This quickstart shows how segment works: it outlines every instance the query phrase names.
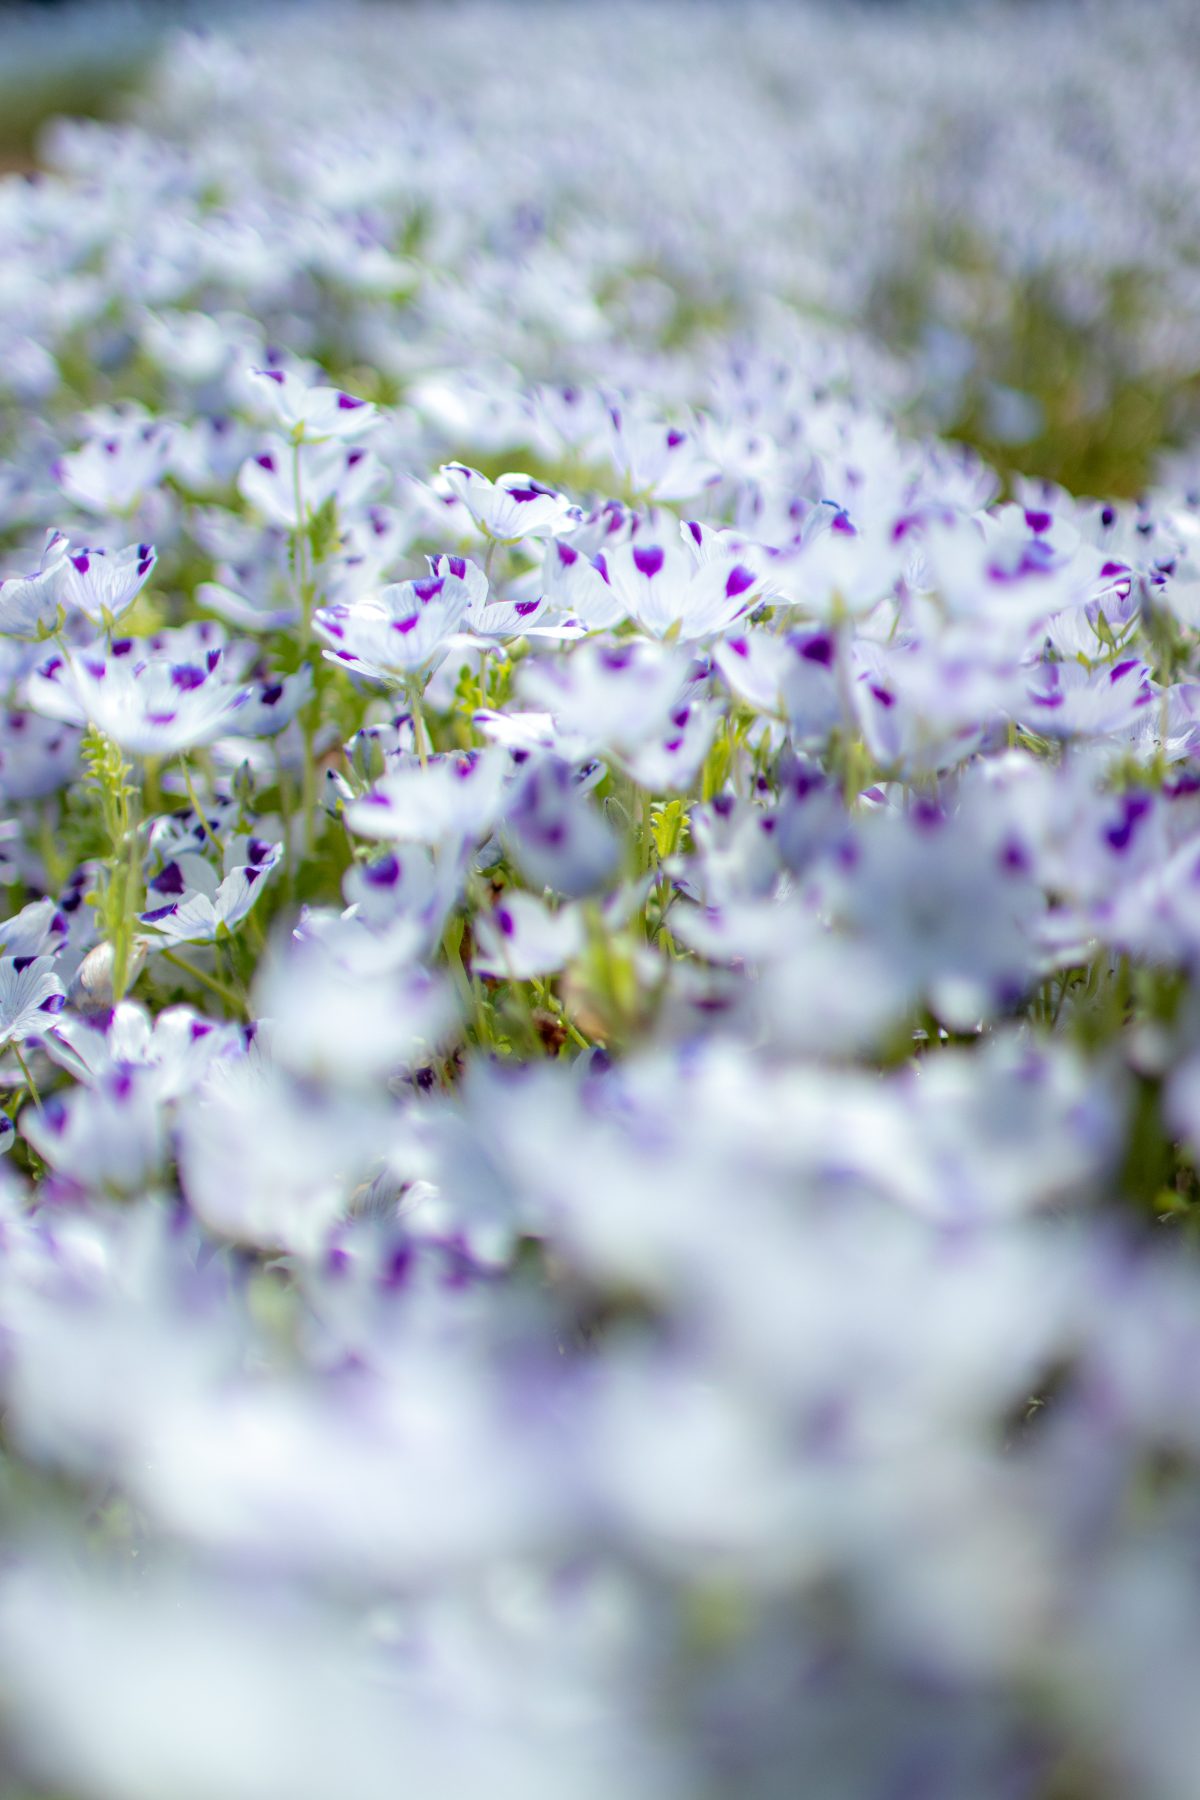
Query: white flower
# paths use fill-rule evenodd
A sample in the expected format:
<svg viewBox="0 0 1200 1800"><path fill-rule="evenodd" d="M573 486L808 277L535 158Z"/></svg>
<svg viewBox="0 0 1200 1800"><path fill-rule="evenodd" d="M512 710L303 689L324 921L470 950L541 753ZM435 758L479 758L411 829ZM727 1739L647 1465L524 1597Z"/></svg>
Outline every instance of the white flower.
<svg viewBox="0 0 1200 1800"><path fill-rule="evenodd" d="M628 616L654 637L674 636L689 642L719 635L757 603L762 583L752 568L734 558L698 562L683 542L669 537L658 543L639 538L597 553L596 566L604 574Z"/></svg>
<svg viewBox="0 0 1200 1800"><path fill-rule="evenodd" d="M53 1019L65 1006L65 992L54 966L54 957L46 955L33 957L5 955L0 958L0 1047L45 1032Z"/></svg>
<svg viewBox="0 0 1200 1800"><path fill-rule="evenodd" d="M209 648L199 661L175 660L168 651L156 651L150 644L128 639L55 655L29 679L29 702L44 715L79 725L91 723L131 754L164 757L210 742L231 726L249 692L227 681L220 647Z"/></svg>
<svg viewBox="0 0 1200 1800"><path fill-rule="evenodd" d="M361 799L350 802L346 809L346 825L357 835L378 840L436 845L446 842L478 842L487 837L497 822L509 758L498 749L485 752L433 757L425 767L413 763L386 776Z"/></svg>
<svg viewBox="0 0 1200 1800"><path fill-rule="evenodd" d="M171 430L165 423L138 415L110 418L78 450L62 457L55 468L63 494L82 508L97 515L128 514L149 490L157 486L166 473L171 451Z"/></svg>
<svg viewBox="0 0 1200 1800"><path fill-rule="evenodd" d="M472 595L466 581L448 573L422 580L401 582L379 589L371 598L321 609L314 615L314 627L327 646L325 655L358 673L395 685L412 676L426 674L441 662L467 613Z"/></svg>
<svg viewBox="0 0 1200 1800"><path fill-rule="evenodd" d="M28 576L11 576L0 582L0 633L22 638L42 639L58 628L65 584L68 541L64 534L55 531L48 534L38 570Z"/></svg>
<svg viewBox="0 0 1200 1800"><path fill-rule="evenodd" d="M441 474L450 490L467 508L478 527L485 535L500 542L515 543L524 539L549 537L572 524L579 515L565 497L522 473L504 473L494 482L466 465L451 463L442 466Z"/></svg>
<svg viewBox="0 0 1200 1800"><path fill-rule="evenodd" d="M21 1114L20 1130L51 1169L85 1188L128 1194L138 1193L153 1179L165 1156L165 1124L158 1084L138 1067L121 1065L91 1086L73 1088L66 1096L51 1095L41 1108L29 1107Z"/></svg>
<svg viewBox="0 0 1200 1800"><path fill-rule="evenodd" d="M245 460L238 473L238 490L268 522L289 532L306 523L331 501L336 503L339 511L357 511L386 479L381 461L359 446L349 448L337 441L302 442L297 448L280 439L272 438L265 447Z"/></svg>
<svg viewBox="0 0 1200 1800"><path fill-rule="evenodd" d="M166 863L148 885L146 897L155 903L139 915L140 922L166 942L217 942L228 936L242 923L262 891L262 884L283 857L283 845L235 838L225 849L226 872L220 880L206 856L184 853Z"/></svg>
<svg viewBox="0 0 1200 1800"><path fill-rule="evenodd" d="M555 913L532 895L518 891L507 891L491 911L481 911L475 918L473 926L476 948L473 966L477 973L501 979L520 980L556 973L583 950L584 940L583 920L577 908L567 905Z"/></svg>
<svg viewBox="0 0 1200 1800"><path fill-rule="evenodd" d="M63 578L63 596L67 603L85 615L93 625L110 627L130 608L154 569L157 559L156 551L150 544L138 544L114 553L87 548L72 549L67 557Z"/></svg>
<svg viewBox="0 0 1200 1800"><path fill-rule="evenodd" d="M257 369L250 372L250 379L260 393L264 405L296 442L314 443L332 439L344 440L362 435L378 423L378 409L372 404L329 386L308 386L297 377L278 369Z"/></svg>

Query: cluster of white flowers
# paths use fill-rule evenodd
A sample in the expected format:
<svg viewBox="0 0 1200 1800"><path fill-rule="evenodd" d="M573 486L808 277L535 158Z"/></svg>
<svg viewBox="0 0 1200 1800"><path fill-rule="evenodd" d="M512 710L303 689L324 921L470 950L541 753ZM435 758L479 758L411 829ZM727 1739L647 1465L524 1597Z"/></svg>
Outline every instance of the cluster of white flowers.
<svg viewBox="0 0 1200 1800"><path fill-rule="evenodd" d="M427 6L277 12L237 32L172 39L134 124L57 123L44 175L0 183L0 881L0 1484L8 1527L0 1572L0 1788L82 1800L541 1800L1052 1800L1192 1800L1200 1624L1187 1573L1200 1549L1200 1263L1200 497L1183 474L1130 503L997 478L972 451L899 428L912 371L810 309L854 313L911 228L897 191L925 170L915 211L974 207L1001 271L1075 269L1080 303L1147 238L1164 326L1138 342L1149 362L1193 353L1188 5L1142 16L1099 0L1080 10Z"/></svg>

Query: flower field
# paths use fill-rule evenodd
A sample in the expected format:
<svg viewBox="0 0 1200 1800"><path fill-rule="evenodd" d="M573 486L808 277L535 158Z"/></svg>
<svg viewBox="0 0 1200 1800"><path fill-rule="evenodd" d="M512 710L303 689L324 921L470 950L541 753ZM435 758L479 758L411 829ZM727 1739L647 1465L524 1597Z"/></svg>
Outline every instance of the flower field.
<svg viewBox="0 0 1200 1800"><path fill-rule="evenodd" d="M1200 1759L1200 1107L1200 41L1191 4L1038 6L364 4L156 26L140 63L123 9L93 104L77 65L24 171L0 178L0 1567L0 1794L19 1800L1195 1800Z"/></svg>

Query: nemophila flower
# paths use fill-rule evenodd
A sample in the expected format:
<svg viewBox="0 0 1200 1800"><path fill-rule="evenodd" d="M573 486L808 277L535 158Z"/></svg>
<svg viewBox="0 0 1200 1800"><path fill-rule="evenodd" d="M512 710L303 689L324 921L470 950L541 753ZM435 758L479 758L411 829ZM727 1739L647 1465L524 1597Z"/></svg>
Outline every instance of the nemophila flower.
<svg viewBox="0 0 1200 1800"><path fill-rule="evenodd" d="M317 1250L375 1156L382 1135L379 1115L356 1100L348 1100L326 1085L298 1083L255 1049L244 1057L217 1059L199 1088L184 1098L178 1112L178 1150L182 1191L206 1229L220 1237L269 1249L312 1254Z"/></svg>
<svg viewBox="0 0 1200 1800"><path fill-rule="evenodd" d="M690 499L719 480L720 472L693 429L669 424L640 407L622 405L611 407L601 445L631 494L662 501Z"/></svg>
<svg viewBox="0 0 1200 1800"><path fill-rule="evenodd" d="M6 955L0 956L0 1048L44 1034L54 1018L67 1003L62 982L55 970L55 961L52 955Z"/></svg>
<svg viewBox="0 0 1200 1800"><path fill-rule="evenodd" d="M979 748L989 727L998 721L1020 687L1013 665L996 666L986 654L956 656L946 644L916 642L897 645L859 644L855 661L859 664L849 698L853 715L875 762L910 779L959 765Z"/></svg>
<svg viewBox="0 0 1200 1800"><path fill-rule="evenodd" d="M190 384L211 381L227 368L233 351L228 332L219 320L206 313L173 308L148 309L141 314L139 325L142 347L159 368Z"/></svg>
<svg viewBox="0 0 1200 1800"><path fill-rule="evenodd" d="M256 679L249 684L247 697L236 714L235 729L238 736L262 738L274 736L283 731L310 701L314 687L313 669L306 665L292 675L269 676Z"/></svg>
<svg viewBox="0 0 1200 1800"><path fill-rule="evenodd" d="M1187 760L1200 751L1200 685L1188 682L1157 690L1152 704L1142 709L1132 735L1131 752L1142 762L1151 763L1158 759L1169 766Z"/></svg>
<svg viewBox="0 0 1200 1800"><path fill-rule="evenodd" d="M288 538L284 528L277 526L264 530L254 529L249 542L219 533L212 535L202 529L198 535L216 562L215 580L198 584L195 593L196 603L240 630L261 633L286 629L298 622L300 611L294 577L288 563Z"/></svg>
<svg viewBox="0 0 1200 1800"><path fill-rule="evenodd" d="M781 868L782 805L769 812L727 791L716 796L712 802L693 805L688 814L688 829L696 855L671 857L666 866L679 891L709 908L724 908L731 902L740 908L746 901L775 900ZM835 820L826 809L818 826L819 842L811 851L829 853L839 846Z"/></svg>
<svg viewBox="0 0 1200 1800"><path fill-rule="evenodd" d="M428 950L440 937L446 914L455 900L457 888L454 872L428 848L417 843L398 850L389 846L353 863L343 877L342 891L348 910L371 929L385 930L399 921L411 921Z"/></svg>
<svg viewBox="0 0 1200 1800"><path fill-rule="evenodd" d="M788 908L786 937L775 933L766 957L747 957L758 968L751 1001L759 1030L773 1051L809 1057L822 1064L832 1057L861 1057L880 1052L901 1025L912 999L906 969L894 964L884 952L860 938L829 929L810 916L796 918ZM707 918L708 940L697 946L712 956L714 939L722 961L736 956L742 922L737 911L723 911L717 915L721 928L716 934ZM696 919L692 914L672 915L672 930L686 942L696 944Z"/></svg>
<svg viewBox="0 0 1200 1800"><path fill-rule="evenodd" d="M280 369L268 368L252 370L249 377L265 408L283 427L295 442L318 443L331 439L344 440L361 436L378 422L378 410L374 405L342 391L328 386L308 386L298 377Z"/></svg>
<svg viewBox="0 0 1200 1800"><path fill-rule="evenodd" d="M795 630L783 636L762 630L746 629L727 634L713 649L713 661L734 693L757 712L785 720L798 741L826 738L843 711L836 673L838 649L836 637L827 631Z"/></svg>
<svg viewBox="0 0 1200 1800"><path fill-rule="evenodd" d="M907 544L895 537L892 529L871 528L856 522L841 508L829 508L821 516L825 528L808 537L788 557L781 557L772 569L772 597L780 603L794 607L807 616L832 624L847 615L862 619L893 594L906 572L911 555Z"/></svg>
<svg viewBox="0 0 1200 1800"><path fill-rule="evenodd" d="M547 543L543 568L543 580L547 599L555 606L590 630L602 630L620 623L627 615L626 603L609 581L606 562L601 552L597 559L562 536Z"/></svg>
<svg viewBox="0 0 1200 1800"><path fill-rule="evenodd" d="M385 473L380 460L358 446L347 449L339 442L302 443L297 450L282 439L270 439L262 450L247 458L237 475L238 492L270 523L290 532L305 524L332 501L341 511L361 506L381 487Z"/></svg>
<svg viewBox="0 0 1200 1800"><path fill-rule="evenodd" d="M220 645L205 650L199 660L174 660L168 650L156 652L149 642L127 639L54 654L29 680L30 705L45 716L77 725L92 724L131 754L160 757L173 755L209 742L232 727L250 692L226 679Z"/></svg>
<svg viewBox="0 0 1200 1800"><path fill-rule="evenodd" d="M422 580L400 582L380 589L368 599L316 610L313 627L326 644L325 655L355 672L389 684L397 684L415 676L426 675L442 661L467 614L472 597L466 581L448 573Z"/></svg>
<svg viewBox="0 0 1200 1800"><path fill-rule="evenodd" d="M66 944L69 928L67 916L52 897L44 897L41 901L32 902L0 925L0 954L11 958L32 959L56 954Z"/></svg>
<svg viewBox="0 0 1200 1800"><path fill-rule="evenodd" d="M42 1042L47 1054L86 1086L97 1086L114 1078L123 1069L137 1069L139 1081L150 1087L160 1104L175 1101L201 1084L215 1058L243 1055L244 1037L240 1027L210 1021L187 1006L168 1007L155 1017L138 1003L123 1001L102 1020L63 1014Z"/></svg>
<svg viewBox="0 0 1200 1800"><path fill-rule="evenodd" d="M36 640L46 637L58 629L62 614L68 541L64 533L48 532L38 571L26 576L10 576L0 582L0 634Z"/></svg>
<svg viewBox="0 0 1200 1800"><path fill-rule="evenodd" d="M411 555L414 540L423 533L423 522L412 509L376 503L363 506L356 497L352 507L339 510L339 543L322 570L323 583L330 602L349 601L369 594L383 584L405 557Z"/></svg>
<svg viewBox="0 0 1200 1800"><path fill-rule="evenodd" d="M1107 885L1090 906L1081 908L1075 919L1079 935L1155 964L1195 968L1200 958L1200 837L1193 835L1171 853L1165 853L1151 820L1143 826L1143 811L1149 813L1153 804L1149 796L1134 794L1125 797L1125 823L1130 839L1140 830L1146 839L1156 840L1157 856L1128 859L1127 866L1113 868ZM1110 826L1110 838L1121 828Z"/></svg>
<svg viewBox="0 0 1200 1800"><path fill-rule="evenodd" d="M926 580L953 618L985 621L991 634L1002 634L1010 646L1018 649L1035 629L1057 615L1071 612L1085 604L1128 591L1128 570L1106 561L1082 541L1070 523L1055 524L1050 516L1013 506L979 519L934 520L919 533ZM1035 533L1029 519L1045 529Z"/></svg>
<svg viewBox="0 0 1200 1800"><path fill-rule="evenodd" d="M206 497L219 499L225 495L245 460L254 450L258 434L223 412L194 418L186 424L176 424L172 434L169 473L185 494L192 498Z"/></svg>
<svg viewBox="0 0 1200 1800"><path fill-rule="evenodd" d="M347 827L357 835L373 839L434 845L481 841L489 835L500 815L509 759L500 749L431 758L424 768L415 762L393 770L360 799L352 801L345 809Z"/></svg>
<svg viewBox="0 0 1200 1800"><path fill-rule="evenodd" d="M215 846L223 844L237 832L241 814L238 801L227 788L217 787L196 797L199 807L189 804L171 812L160 814L149 822L147 830L147 847L152 856L165 863L181 853L211 855Z"/></svg>
<svg viewBox="0 0 1200 1800"><path fill-rule="evenodd" d="M465 858L455 859L439 853L437 859L422 847L408 846L401 857L391 850L351 867L343 882L346 910L306 908L296 929L297 939L318 942L342 969L367 981L430 959L437 950L467 871Z"/></svg>
<svg viewBox="0 0 1200 1800"><path fill-rule="evenodd" d="M299 1078L356 1086L433 1059L452 1041L460 1025L456 997L443 977L414 964L386 970L339 956L343 937L306 935L279 946L261 963L254 989L255 1012L269 1025L274 1059Z"/></svg>
<svg viewBox="0 0 1200 1800"><path fill-rule="evenodd" d="M486 537L505 543L550 537L571 524L576 514L565 496L521 473L501 474L494 483L478 471L462 464L450 463L442 466L441 474L449 490L466 508L478 528Z"/></svg>
<svg viewBox="0 0 1200 1800"><path fill-rule="evenodd" d="M114 553L86 548L72 548L66 558L62 591L65 602L85 616L94 626L110 628L133 604L155 567L157 554L152 545L139 544Z"/></svg>
<svg viewBox="0 0 1200 1800"><path fill-rule="evenodd" d="M909 821L877 819L861 832L837 910L847 923L863 934L947 1025L962 1030L1019 999L1034 967L1033 928L1044 906L1040 894L1021 865L1013 865L1000 849L990 854L974 821L961 815L948 820L932 808Z"/></svg>
<svg viewBox="0 0 1200 1800"><path fill-rule="evenodd" d="M265 880L283 857L283 845L250 838L232 838L224 847L224 874L220 879L207 856L183 853L169 861L147 883L148 908L138 916L141 924L165 942L218 942L235 932L259 897Z"/></svg>
<svg viewBox="0 0 1200 1800"><path fill-rule="evenodd" d="M651 793L679 793L687 791L696 781L720 723L720 710L702 695L692 692L673 710L661 734L620 754L620 763L640 787Z"/></svg>
<svg viewBox="0 0 1200 1800"><path fill-rule="evenodd" d="M165 476L171 452L171 428L165 423L136 412L125 415L115 415L98 421L98 428L77 451L62 456L54 469L60 486L67 498L90 513L128 515Z"/></svg>
<svg viewBox="0 0 1200 1800"><path fill-rule="evenodd" d="M613 830L580 788L573 767L555 756L539 755L520 777L505 812L503 838L506 848L527 881L536 888L547 888L571 898L583 898L608 885L620 864L620 845Z"/></svg>
<svg viewBox="0 0 1200 1800"><path fill-rule="evenodd" d="M1149 670L1139 658L1131 657L1110 666L1089 671L1078 663L1041 663L1029 684L1027 701L1018 710L1018 720L1040 736L1057 739L1127 735L1139 724L1141 710L1150 706L1154 697Z"/></svg>
<svg viewBox="0 0 1200 1800"><path fill-rule="evenodd" d="M1100 597L1055 615L1046 624L1046 642L1063 661L1081 657L1090 661L1115 660L1132 645L1141 622L1142 604L1140 593L1128 579L1128 571L1123 571L1125 578ZM1119 565L1110 565L1110 570L1119 570Z"/></svg>
<svg viewBox="0 0 1200 1800"><path fill-rule="evenodd" d="M640 534L631 541L596 553L608 582L623 603L626 615L653 637L676 637L688 642L719 635L757 603L761 579L749 566L734 559L698 562L684 542L672 537L649 542Z"/></svg>
<svg viewBox="0 0 1200 1800"><path fill-rule="evenodd" d="M466 584L470 597L463 623L463 642L472 642L481 647L490 647L521 636L535 626L545 610L546 599L535 595L529 598L501 599L490 592L487 577L477 564L463 557L441 555L430 559L431 574L436 578L450 575Z"/></svg>
<svg viewBox="0 0 1200 1800"><path fill-rule="evenodd" d="M1037 1044L1014 1034L999 1034L976 1054L952 1051L900 1076L894 1083L894 1099L905 1112L914 1137L913 1157L898 1160L891 1178L912 1207L954 1223L1001 1218L1079 1200L1110 1171L1120 1142L1121 1083L1113 1071L1097 1072L1070 1046Z"/></svg>
<svg viewBox="0 0 1200 1800"><path fill-rule="evenodd" d="M54 1172L82 1189L131 1195L143 1190L160 1169L166 1152L165 1121L157 1086L138 1066L121 1064L89 1086L77 1086L64 1095L50 1095L41 1108L28 1107L20 1117L20 1131Z"/></svg>
<svg viewBox="0 0 1200 1800"><path fill-rule="evenodd" d="M499 979L520 980L557 973L583 950L585 939L583 921L578 909L569 906L554 912L533 896L513 889L505 892L491 911L477 914L473 923L476 950L472 966L477 973Z"/></svg>
<svg viewBox="0 0 1200 1800"><path fill-rule="evenodd" d="M693 665L687 655L671 646L633 640L614 643L596 639L577 646L568 656L553 661L540 658L523 661L516 679L521 697L538 710L550 713L558 729L593 751L628 752L670 730L672 714L682 705Z"/></svg>

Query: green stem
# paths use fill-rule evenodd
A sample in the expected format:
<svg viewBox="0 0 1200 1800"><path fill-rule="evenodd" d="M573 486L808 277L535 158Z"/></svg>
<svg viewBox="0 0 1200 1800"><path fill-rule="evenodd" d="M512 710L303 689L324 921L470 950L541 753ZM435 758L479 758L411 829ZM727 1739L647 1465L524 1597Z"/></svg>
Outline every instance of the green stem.
<svg viewBox="0 0 1200 1800"><path fill-rule="evenodd" d="M185 757L180 756L180 767L186 790L201 829L202 836L206 837L220 858L223 854L221 846L212 830L193 786Z"/></svg>
<svg viewBox="0 0 1200 1800"><path fill-rule="evenodd" d="M300 641L302 664L308 658L313 639L312 624L316 598L315 572L310 564L308 526L302 483L301 443L298 439L293 446L293 483L296 524L293 537L295 571L300 608ZM316 741L316 721L312 715L318 699L314 672L314 696L302 722L303 756L301 800L304 854L310 858L315 849L317 800Z"/></svg>
<svg viewBox="0 0 1200 1800"><path fill-rule="evenodd" d="M245 1017L249 1017L249 1009L245 1001L231 988L206 972L189 963L169 949L163 948L158 952L166 962L178 969L209 989Z"/></svg>
<svg viewBox="0 0 1200 1800"><path fill-rule="evenodd" d="M279 809L283 824L284 838L284 868L288 893L294 902L296 896L297 876L293 839L290 782L284 767L283 758L276 738L274 749L279 795Z"/></svg>
<svg viewBox="0 0 1200 1800"><path fill-rule="evenodd" d="M302 794L301 800L304 836L303 840L306 857L311 857L315 849L317 809L317 770L315 749L316 729L312 720L307 718L302 728L303 738Z"/></svg>
<svg viewBox="0 0 1200 1800"><path fill-rule="evenodd" d="M431 747L420 696L420 688L415 678L410 678L406 683L406 692L412 720L414 738L419 763L422 769L427 768Z"/></svg>
<svg viewBox="0 0 1200 1800"><path fill-rule="evenodd" d="M482 1045L490 1041L490 1033L481 997L473 986L462 959L461 946L464 928L463 920L459 918L448 925L442 939L443 948L450 971L464 1009L465 1018L473 1021L477 1040Z"/></svg>
<svg viewBox="0 0 1200 1800"><path fill-rule="evenodd" d="M23 1056L19 1045L14 1041L12 1047L31 1099L37 1111L42 1112L42 1104L38 1090L27 1064Z"/></svg>

